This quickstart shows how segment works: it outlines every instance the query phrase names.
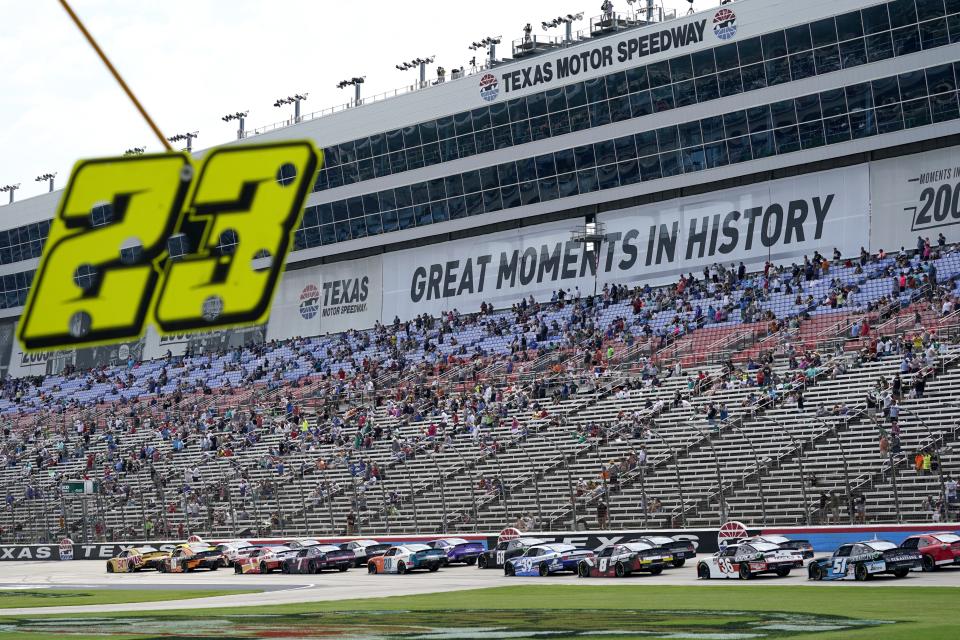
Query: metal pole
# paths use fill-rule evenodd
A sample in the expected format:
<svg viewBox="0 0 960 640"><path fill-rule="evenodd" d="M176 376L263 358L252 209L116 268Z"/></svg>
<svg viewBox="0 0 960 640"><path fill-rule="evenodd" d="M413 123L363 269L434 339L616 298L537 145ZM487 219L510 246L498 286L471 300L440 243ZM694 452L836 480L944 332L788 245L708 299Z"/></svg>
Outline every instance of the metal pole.
<svg viewBox="0 0 960 640"><path fill-rule="evenodd" d="M384 481L382 477L377 479L377 482L381 495L381 499L384 511L384 518L386 533L390 534L390 524L389 509L385 492Z"/></svg>
<svg viewBox="0 0 960 640"><path fill-rule="evenodd" d="M192 536L191 526L189 516L188 509L186 492L182 492L182 496L183 512L185 525L187 530L188 537Z"/></svg>
<svg viewBox="0 0 960 640"><path fill-rule="evenodd" d="M355 510L355 520L356 532L351 532L351 534L356 535L360 534L362 530L358 496L355 479L351 468L348 462L347 468L352 490L353 500L352 511Z"/></svg>
<svg viewBox="0 0 960 640"><path fill-rule="evenodd" d="M715 461L715 465L718 483L720 510L720 524L722 525L724 521L728 516L723 488L723 482L719 458L713 442L707 434L691 420L689 424L706 440L709 445Z"/></svg>
<svg viewBox="0 0 960 640"><path fill-rule="evenodd" d="M729 419L726 424L739 433L747 443L750 448L754 458L757 470L757 483L760 496L762 513L762 525L767 526L767 514L764 487L762 479L762 467L755 447L752 441L740 427L736 426Z"/></svg>
<svg viewBox="0 0 960 640"><path fill-rule="evenodd" d="M779 427L784 434L789 438L795 447L797 452L797 457L801 481L801 490L805 520L807 526L811 526L811 521L809 505L806 489L806 478L803 466L803 446L783 424L769 416L763 416L767 419Z"/></svg>
<svg viewBox="0 0 960 640"><path fill-rule="evenodd" d="M464 457L458 448L451 444L450 447L459 457L464 467L464 470L468 473L471 487L471 498L473 510L473 528L475 534L479 525L477 523L479 517L476 493L476 482L473 473L473 468L468 465Z"/></svg>
<svg viewBox="0 0 960 640"><path fill-rule="evenodd" d="M427 451L427 455L431 460L437 471L440 486L442 510L441 534L447 534L447 520L448 516L444 477L442 472L432 452Z"/></svg>
<svg viewBox="0 0 960 640"><path fill-rule="evenodd" d="M326 468L323 468L323 474L324 484L326 488L326 494L325 499L327 506L328 513L330 524L330 528L331 534L335 534L336 530L336 525L334 521L334 516L332 508L333 495L333 491L329 483L328 476Z"/></svg>
<svg viewBox="0 0 960 640"><path fill-rule="evenodd" d="M535 489L536 506L537 508L538 528L543 528L543 517L541 505L541 496L539 486L539 471L523 445L521 443L523 439L518 439L516 442L520 450L528 461L533 472L533 477Z"/></svg>
<svg viewBox="0 0 960 640"><path fill-rule="evenodd" d="M420 534L420 528L415 493L412 481L405 457L402 464L406 477L407 477L413 510L415 529L416 534Z"/></svg>
<svg viewBox="0 0 960 640"><path fill-rule="evenodd" d="M602 486L603 488L602 496L601 500L607 502L606 517L609 522L610 508L612 501L606 476L606 471L601 454L601 438L598 436L596 443L596 453L598 462L600 466ZM598 524L602 530L608 528L605 523L598 523ZM596 290L594 295L596 296Z"/></svg>
<svg viewBox="0 0 960 640"><path fill-rule="evenodd" d="M660 440L669 450L674 460L674 465L676 485L680 502L680 526L682 529L685 525L685 502L679 464L679 458L674 447L655 430L647 428L649 432Z"/></svg>
<svg viewBox="0 0 960 640"><path fill-rule="evenodd" d="M82 530L83 540L85 543L89 541L88 532L88 522L87 505L87 501L85 496L81 496L82 516ZM13 511L11 508L11 517L13 521Z"/></svg>
<svg viewBox="0 0 960 640"><path fill-rule="evenodd" d="M926 422L914 410L905 410L909 413L916 419L927 432L932 446L936 446L935 452L937 456L937 463L939 480L941 491L941 495L946 512L944 520L949 521L949 514L950 506L947 499L944 476L943 475L943 459L941 453L941 447L939 443L943 443L943 437L942 433L938 438L935 438L932 431ZM905 411L901 406L900 411Z"/></svg>
<svg viewBox="0 0 960 640"><path fill-rule="evenodd" d="M298 486L301 499L302 513L303 516L304 532L305 537L309 535L309 528L310 530L307 514L307 505L306 503L303 485L304 479L304 473L302 465L301 467L300 476Z"/></svg>
<svg viewBox="0 0 960 640"><path fill-rule="evenodd" d="M902 517L897 478L895 459L892 446L888 455L888 460L890 467L891 480L894 493L895 506L897 523L902 523ZM875 411L875 418L877 422L878 431L882 430L880 418L882 414L878 411Z"/></svg>
<svg viewBox="0 0 960 640"><path fill-rule="evenodd" d="M507 494L507 487L504 481L501 464L499 458L498 452L494 451L494 459L497 467L500 484L501 498L504 513L505 525L509 520L509 504Z"/></svg>
<svg viewBox="0 0 960 640"><path fill-rule="evenodd" d="M823 421L817 421L827 429L827 433L835 439L843 464L844 477L846 490L846 499L849 524L854 524L854 517L852 499L852 490L850 482L848 460L846 456L837 430L836 425L832 427Z"/></svg>
<svg viewBox="0 0 960 640"><path fill-rule="evenodd" d="M146 527L146 522L147 520L146 516L144 494L142 488L140 474L136 473L137 487L139 495L138 502L140 503L141 519L141 527L143 531L145 540L147 538Z"/></svg>

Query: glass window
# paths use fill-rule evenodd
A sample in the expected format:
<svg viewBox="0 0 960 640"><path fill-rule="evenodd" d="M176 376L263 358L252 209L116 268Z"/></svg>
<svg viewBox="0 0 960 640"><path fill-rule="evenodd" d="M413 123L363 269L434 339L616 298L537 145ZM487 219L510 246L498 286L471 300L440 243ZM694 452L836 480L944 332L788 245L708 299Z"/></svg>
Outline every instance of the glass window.
<svg viewBox="0 0 960 640"><path fill-rule="evenodd" d="M494 127L502 126L509 124L510 119L507 104L503 102L490 105L490 112L491 122ZM425 126L421 126L421 137L424 143L435 141L435 135L433 139L429 139L429 135L424 127Z"/></svg>
<svg viewBox="0 0 960 640"><path fill-rule="evenodd" d="M659 160L659 155L652 155L641 158L639 162L641 177L643 181L658 179L662 177L662 173Z"/></svg>
<svg viewBox="0 0 960 640"><path fill-rule="evenodd" d="M865 44L863 38L851 40L840 43L840 55L842 64L844 69L864 64L866 61Z"/></svg>
<svg viewBox="0 0 960 640"><path fill-rule="evenodd" d="M843 88L839 88L822 92L819 95L824 118L846 113L847 111L845 99L845 92Z"/></svg>
<svg viewBox="0 0 960 640"><path fill-rule="evenodd" d="M729 158L729 162L733 164L751 160L752 158L749 139L745 136L741 137L727 139L727 151Z"/></svg>
<svg viewBox="0 0 960 640"><path fill-rule="evenodd" d="M894 51L897 56L907 55L921 50L920 41L919 30L917 26L909 26L893 30L893 35Z"/></svg>
<svg viewBox="0 0 960 640"><path fill-rule="evenodd" d="M472 116L470 112L464 112L454 115L455 128L457 136L461 136L472 132Z"/></svg>
<svg viewBox="0 0 960 640"><path fill-rule="evenodd" d="M775 138L777 153L781 154L794 152L800 149L800 143L798 127L794 126L790 126L775 130Z"/></svg>
<svg viewBox="0 0 960 640"><path fill-rule="evenodd" d="M627 94L609 99L608 104L611 121L618 122L628 120L631 118L631 111L629 97Z"/></svg>
<svg viewBox="0 0 960 640"><path fill-rule="evenodd" d="M571 131L569 113L563 110L562 112L550 114L549 119L551 136L563 135Z"/></svg>
<svg viewBox="0 0 960 640"><path fill-rule="evenodd" d="M696 103L696 93L693 80L677 83L673 85L675 103L676 107L688 106Z"/></svg>
<svg viewBox="0 0 960 640"><path fill-rule="evenodd" d="M467 171L461 174L462 178L464 193L474 193L481 190L481 183L479 171Z"/></svg>
<svg viewBox="0 0 960 640"><path fill-rule="evenodd" d="M903 129L903 114L901 105L898 103L883 107L879 107L875 110L877 119L877 130L881 134L898 131Z"/></svg>
<svg viewBox="0 0 960 640"><path fill-rule="evenodd" d="M660 152L668 151L677 149L679 145L679 139L677 127L674 125L658 129L657 134L658 144Z"/></svg>
<svg viewBox="0 0 960 640"><path fill-rule="evenodd" d="M671 82L680 82L685 80L689 80L693 78L693 72L691 59L689 55L684 55L669 60Z"/></svg>
<svg viewBox="0 0 960 640"><path fill-rule="evenodd" d="M700 121L693 121L690 122L679 124L680 145L685 148L703 144L703 139L700 127Z"/></svg>
<svg viewBox="0 0 960 640"><path fill-rule="evenodd" d="M527 108L527 103L525 98L519 98L508 101L508 108L511 122L517 122L527 120L529 116ZM441 122L446 119L442 119Z"/></svg>
<svg viewBox="0 0 960 640"><path fill-rule="evenodd" d="M386 138L386 134L381 133L370 136L370 146L372 156L382 155L388 152Z"/></svg>
<svg viewBox="0 0 960 640"><path fill-rule="evenodd" d="M958 111L957 93L946 93L930 97L930 104L932 115L933 122L942 122L957 119L960 115Z"/></svg>
<svg viewBox="0 0 960 640"><path fill-rule="evenodd" d="M893 57L893 45L890 31L866 37L866 50L869 62L876 62Z"/></svg>
<svg viewBox="0 0 960 640"><path fill-rule="evenodd" d="M700 126L704 142L715 142L721 140L725 137L723 120L723 116L713 116L700 120Z"/></svg>
<svg viewBox="0 0 960 640"><path fill-rule="evenodd" d="M634 184L640 181L640 170L638 161L634 159L618 163L617 168L620 186L624 186Z"/></svg>
<svg viewBox="0 0 960 640"><path fill-rule="evenodd" d="M416 125L413 125L402 128L404 147L408 148L421 145L419 129Z"/></svg>
<svg viewBox="0 0 960 640"><path fill-rule="evenodd" d="M873 101L871 87L869 82L846 86L845 91L848 111L855 111L873 108Z"/></svg>
<svg viewBox="0 0 960 640"><path fill-rule="evenodd" d="M532 140L532 136L529 121L524 121L522 122L515 122L511 124L511 135L514 145L526 144ZM447 162L446 155L443 159ZM455 157L451 159L456 159L456 155Z"/></svg>
<svg viewBox="0 0 960 640"><path fill-rule="evenodd" d="M619 185L618 181L617 164L609 164L599 167L597 171L599 187L601 190L618 187Z"/></svg>
<svg viewBox="0 0 960 640"><path fill-rule="evenodd" d="M700 77L695 80L695 86L698 102L704 102L716 99L720 97L719 88L716 75L707 75L709 76Z"/></svg>
<svg viewBox="0 0 960 640"><path fill-rule="evenodd" d="M576 165L578 169L594 167L596 163L596 159L593 146L588 144L574 148L574 153L576 160Z"/></svg>
<svg viewBox="0 0 960 640"><path fill-rule="evenodd" d="M901 95L903 100L909 100L920 97L926 97L926 78L923 70L918 70L900 74L898 77Z"/></svg>
<svg viewBox="0 0 960 640"><path fill-rule="evenodd" d="M726 134L728 138L738 137L747 134L747 120L745 111L735 111L737 112L726 113L723 117Z"/></svg>
<svg viewBox="0 0 960 640"><path fill-rule="evenodd" d="M497 169L500 184L503 185L515 184L519 182L519 178L515 162L510 161L499 165ZM453 195L460 195L460 193L455 193L451 194L448 189L448 196ZM558 155L563 152L559 152L554 156Z"/></svg>
<svg viewBox="0 0 960 640"><path fill-rule="evenodd" d="M660 158L661 170L664 177L682 174L682 168L681 159L679 151L674 151L660 154Z"/></svg>
<svg viewBox="0 0 960 640"><path fill-rule="evenodd" d="M660 112L672 109L674 108L674 99L672 87L668 85L651 90L651 97L655 111Z"/></svg>
<svg viewBox="0 0 960 640"><path fill-rule="evenodd" d="M335 224L336 237L336 241L339 242L349 241L351 239L350 232L350 226L348 222L339 222Z"/></svg>
<svg viewBox="0 0 960 640"><path fill-rule="evenodd" d="M788 28L786 31L787 44L788 52L792 54L808 50L812 48L811 35L809 25L804 24Z"/></svg>
<svg viewBox="0 0 960 640"><path fill-rule="evenodd" d="M483 192L484 211L488 213L498 211L502 209L502 202L499 188L497 189L488 190Z"/></svg>
<svg viewBox="0 0 960 640"><path fill-rule="evenodd" d="M366 159L371 157L370 141L369 137L364 137L356 141L355 148L356 157L359 159Z"/></svg>
<svg viewBox="0 0 960 640"><path fill-rule="evenodd" d="M587 169L576 172L577 178L579 193L583 194L597 191L599 187L596 169Z"/></svg>
<svg viewBox="0 0 960 640"><path fill-rule="evenodd" d="M519 185L509 185L500 189L503 208L506 209L516 207L521 205L521 198ZM451 218L453 218L454 212L453 207L451 207Z"/></svg>
<svg viewBox="0 0 960 640"><path fill-rule="evenodd" d="M758 63L763 61L763 53L760 36L746 39L737 43L737 49L741 66Z"/></svg>
<svg viewBox="0 0 960 640"><path fill-rule="evenodd" d="M787 55L787 49L784 31L778 31L771 33L765 34L761 37L764 59L768 60Z"/></svg>
<svg viewBox="0 0 960 640"><path fill-rule="evenodd" d="M573 149L565 149L554 153L554 160L557 173L568 173L576 170L576 163L574 151Z"/></svg>
<svg viewBox="0 0 960 640"><path fill-rule="evenodd" d="M953 72L953 65L949 63L925 69L928 93L932 95L940 93L956 91L957 87Z"/></svg>
<svg viewBox="0 0 960 640"><path fill-rule="evenodd" d="M426 182L421 182L411 185L412 196L414 205L423 204L427 203L430 199ZM351 209L351 217L353 217L353 212Z"/></svg>
<svg viewBox="0 0 960 640"><path fill-rule="evenodd" d="M651 114L653 110L650 92L648 91L643 91L639 93L634 93L630 95L631 114L635 118Z"/></svg>
<svg viewBox="0 0 960 640"><path fill-rule="evenodd" d="M338 222L347 220L350 216L347 207L347 203L344 199L340 201L336 201L332 203L333 207L334 220ZM409 187L403 187L404 190L409 198Z"/></svg>
<svg viewBox="0 0 960 640"><path fill-rule="evenodd" d="M628 84L626 74L623 72L616 72L605 76L606 89L608 97L612 98L616 96L622 96L628 94Z"/></svg>
<svg viewBox="0 0 960 640"><path fill-rule="evenodd" d="M819 147L826 144L824 133L823 122L821 119L816 121L799 125L799 130L802 148L807 149Z"/></svg>
<svg viewBox="0 0 960 640"><path fill-rule="evenodd" d="M931 123L931 117L928 100L923 98L918 100L914 100L902 103L905 127L910 128L927 125Z"/></svg>
<svg viewBox="0 0 960 640"><path fill-rule="evenodd" d="M890 22L886 4L879 4L871 7L867 7L861 10L864 34L875 34L890 30Z"/></svg>
<svg viewBox="0 0 960 640"><path fill-rule="evenodd" d="M945 12L943 0L916 0L917 16L920 22L944 16Z"/></svg>
<svg viewBox="0 0 960 640"><path fill-rule="evenodd" d="M949 38L946 19L940 18L920 24L920 31L921 45L923 49L929 49L939 47L948 44Z"/></svg>
<svg viewBox="0 0 960 640"><path fill-rule="evenodd" d="M784 57L765 61L765 69L768 86L773 86L778 84L790 82L791 78L790 73L789 60Z"/></svg>
<svg viewBox="0 0 960 640"><path fill-rule="evenodd" d="M791 78L795 81L810 77L816 75L814 57L811 51L795 54L789 56L790 64Z"/></svg>
<svg viewBox="0 0 960 640"><path fill-rule="evenodd" d="M527 107L530 118L546 115L547 111L545 96L541 93L533 94L526 97Z"/></svg>
<svg viewBox="0 0 960 640"><path fill-rule="evenodd" d="M519 179L523 182L525 182L536 178L536 164L533 158L523 158L516 161L517 170Z"/></svg>
<svg viewBox="0 0 960 640"><path fill-rule="evenodd" d="M769 105L764 105L747 109L747 116L749 129L750 133L754 133L767 130L772 128L772 119Z"/></svg>
<svg viewBox="0 0 960 640"><path fill-rule="evenodd" d="M832 17L813 22L810 26L813 47L818 47L833 44L837 42L837 35L835 19Z"/></svg>
<svg viewBox="0 0 960 640"><path fill-rule="evenodd" d="M380 213L380 206L378 197L376 193L362 195L363 205L363 211L365 214ZM442 179L438 181L441 182L441 190L442 188Z"/></svg>
<svg viewBox="0 0 960 640"><path fill-rule="evenodd" d="M591 104L588 107L590 114L591 126L595 127L604 125L610 123L610 114L609 103L605 101Z"/></svg>
<svg viewBox="0 0 960 640"><path fill-rule="evenodd" d="M482 193L481 192L466 195L465 200L466 214L470 216L482 214L484 211L484 202Z"/></svg>
<svg viewBox="0 0 960 640"><path fill-rule="evenodd" d="M723 71L733 69L739 66L737 43L730 43L716 48L714 51L716 61L717 71Z"/></svg>
<svg viewBox="0 0 960 640"><path fill-rule="evenodd" d="M538 183L535 181L529 181L520 184L521 201L524 206L536 203L540 201Z"/></svg>
<svg viewBox="0 0 960 640"><path fill-rule="evenodd" d="M875 104L879 106L897 103L900 101L899 87L895 76L891 78L885 78L872 81L872 88Z"/></svg>
<svg viewBox="0 0 960 640"><path fill-rule="evenodd" d="M853 139L859 139L876 135L876 121L873 109L854 112L849 115L851 134Z"/></svg>
<svg viewBox="0 0 960 640"><path fill-rule="evenodd" d="M568 113L569 117L569 125L571 131L580 131L590 128L590 113L587 106L581 106L570 110Z"/></svg>
<svg viewBox="0 0 960 640"><path fill-rule="evenodd" d="M594 144L594 149L596 158L596 162L598 166L614 163L616 159L614 142L611 140L604 140Z"/></svg>
<svg viewBox="0 0 960 640"><path fill-rule="evenodd" d="M658 153L656 131L646 131L635 135L638 153L640 157Z"/></svg>
<svg viewBox="0 0 960 640"><path fill-rule="evenodd" d="M698 77L716 73L716 65L712 48L691 54L694 75Z"/></svg>
<svg viewBox="0 0 960 640"><path fill-rule="evenodd" d="M431 208L425 204L423 205L418 205L414 206L414 214L417 227L428 225L433 223Z"/></svg>
<svg viewBox="0 0 960 640"><path fill-rule="evenodd" d="M567 109L567 104L565 96L565 91L564 87L550 89L546 92L546 96L548 112L552 114Z"/></svg>
<svg viewBox="0 0 960 640"><path fill-rule="evenodd" d="M834 144L850 140L850 129L848 116L843 115L825 118L824 123L827 144Z"/></svg>
<svg viewBox="0 0 960 640"><path fill-rule="evenodd" d="M491 124L489 110L487 107L480 107L471 111L474 131L480 131L488 129L492 126Z"/></svg>
<svg viewBox="0 0 960 640"><path fill-rule="evenodd" d="M627 70L628 85L631 93L649 89L647 70L645 66L640 66Z"/></svg>
<svg viewBox="0 0 960 640"><path fill-rule="evenodd" d="M380 215L376 214L377 215L371 215L365 216L365 221L367 233L369 235L376 235L382 233L382 227Z"/></svg>
<svg viewBox="0 0 960 640"><path fill-rule="evenodd" d="M542 140L550 137L550 124L547 116L538 116L530 119L530 130L532 140Z"/></svg>
<svg viewBox="0 0 960 640"><path fill-rule="evenodd" d="M750 142L752 149L753 159L759 159L776 155L774 134L771 130L759 133L750 136Z"/></svg>
<svg viewBox="0 0 960 640"><path fill-rule="evenodd" d="M513 145L511 134L511 128L509 125L495 127L492 132L494 143L496 149L501 149L509 147ZM435 155L439 157L439 146L436 147ZM428 164L436 164L431 162L427 159ZM425 148L425 157L427 152Z"/></svg>
<svg viewBox="0 0 960 640"><path fill-rule="evenodd" d="M637 151L634 136L628 135L616 139L614 142L617 160L621 161L633 159L637 157ZM560 165L559 158L558 160L558 170Z"/></svg>
<svg viewBox="0 0 960 640"><path fill-rule="evenodd" d="M588 80L584 83L588 102L592 103L593 102L603 101L607 99L605 84L603 77L599 77Z"/></svg>
<svg viewBox="0 0 960 640"><path fill-rule="evenodd" d="M453 197L463 195L464 191L463 183L461 174L456 174L444 177L445 186L445 190L448 197Z"/></svg>
<svg viewBox="0 0 960 640"><path fill-rule="evenodd" d="M670 75L669 62L665 60L660 62L654 63L647 66L647 70L650 84L652 88L663 86L668 84L671 82Z"/></svg>
<svg viewBox="0 0 960 640"><path fill-rule="evenodd" d="M888 3L889 12L892 28L900 27L915 24L917 21L917 13L914 0L894 0Z"/></svg>
<svg viewBox="0 0 960 640"><path fill-rule="evenodd" d="M398 221L398 225L400 230L411 228L415 226L414 213L412 207L406 207L397 211ZM338 241L339 241L340 232L339 225L337 225L338 229L337 228Z"/></svg>
<svg viewBox="0 0 960 640"><path fill-rule="evenodd" d="M690 148L683 149L681 153L681 158L684 173L690 173L704 170L706 167L706 162L704 154L704 150L702 146L698 146Z"/></svg>
<svg viewBox="0 0 960 640"><path fill-rule="evenodd" d="M573 108L583 106L587 103L586 96L586 92L583 83L577 82L564 87L566 101L569 108Z"/></svg>
<svg viewBox="0 0 960 640"><path fill-rule="evenodd" d="M817 73L822 74L840 70L842 67L840 60L839 48L837 44L819 48L814 51L814 56Z"/></svg>
<svg viewBox="0 0 960 640"><path fill-rule="evenodd" d="M774 127L778 128L796 124L797 118L795 107L794 100L789 99L771 104L770 109Z"/></svg>
<svg viewBox="0 0 960 640"><path fill-rule="evenodd" d="M836 17L836 22L839 41L843 41L864 36L860 11L854 11Z"/></svg>
<svg viewBox="0 0 960 640"><path fill-rule="evenodd" d="M726 97L738 94L743 92L743 88L741 76L739 68L733 70L721 72L717 75L721 97Z"/></svg>
<svg viewBox="0 0 960 640"><path fill-rule="evenodd" d="M707 167L712 169L718 167L728 165L727 147L724 141L717 142L704 145L704 151Z"/></svg>

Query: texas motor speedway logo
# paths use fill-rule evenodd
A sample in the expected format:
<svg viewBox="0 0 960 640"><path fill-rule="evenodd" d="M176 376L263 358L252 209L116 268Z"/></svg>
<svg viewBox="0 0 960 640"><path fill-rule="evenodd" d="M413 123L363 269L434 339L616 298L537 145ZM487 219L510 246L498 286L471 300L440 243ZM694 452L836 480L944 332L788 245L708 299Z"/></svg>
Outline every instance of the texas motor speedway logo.
<svg viewBox="0 0 960 640"><path fill-rule="evenodd" d="M734 12L729 9L721 8L715 15L713 21L713 28L715 35L718 39L726 41L731 39L736 35L737 31L736 16Z"/></svg>

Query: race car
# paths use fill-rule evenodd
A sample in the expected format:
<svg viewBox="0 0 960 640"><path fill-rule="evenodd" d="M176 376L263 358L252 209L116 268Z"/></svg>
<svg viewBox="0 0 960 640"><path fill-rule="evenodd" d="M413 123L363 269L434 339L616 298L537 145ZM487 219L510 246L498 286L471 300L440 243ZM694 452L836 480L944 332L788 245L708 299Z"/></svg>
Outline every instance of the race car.
<svg viewBox="0 0 960 640"><path fill-rule="evenodd" d="M296 539L287 543L286 547L287 546L291 549L300 549L311 546L315 546L321 544L320 540L312 539Z"/></svg>
<svg viewBox="0 0 960 640"><path fill-rule="evenodd" d="M799 552L781 549L775 544L762 542L732 544L708 558L699 562L697 566L697 574L699 579L724 578L737 578L746 580L758 575L773 573L780 577L787 577L793 568L802 565L803 559Z"/></svg>
<svg viewBox="0 0 960 640"><path fill-rule="evenodd" d="M368 562L368 572L372 574L381 573L394 573L403 574L416 569L427 569L432 572L437 571L443 563L446 557L445 553L439 549L433 549L424 544L413 543L404 545L393 546L382 555L371 557Z"/></svg>
<svg viewBox="0 0 960 640"><path fill-rule="evenodd" d="M564 571L577 572L579 561L594 557L593 551L578 548L572 545L564 543L547 543L531 547L522 555L507 560L504 564L504 573L508 576L545 576Z"/></svg>
<svg viewBox="0 0 960 640"><path fill-rule="evenodd" d="M241 555L245 556L259 547L245 540L236 540L238 541L225 542L217 544L216 547L221 554L221 566L225 567L229 567L233 565Z"/></svg>
<svg viewBox="0 0 960 640"><path fill-rule="evenodd" d="M246 574L253 573L266 574L272 571L280 569L289 552L294 551L285 545L273 545L260 547L246 558L234 564L235 573L240 574Z"/></svg>
<svg viewBox="0 0 960 640"><path fill-rule="evenodd" d="M585 558L579 562L577 572L580 577L625 577L634 572L648 572L654 575L658 575L672 562L673 558L663 547L658 547L645 542L628 542L607 547L593 558Z"/></svg>
<svg viewBox="0 0 960 640"><path fill-rule="evenodd" d="M922 571L933 571L941 567L951 565L960 565L960 536L949 532L922 534L909 537L899 546L905 549L917 550L922 556Z"/></svg>
<svg viewBox="0 0 960 640"><path fill-rule="evenodd" d="M461 538L443 538L426 543L431 548L443 550L446 555L445 565L453 563L464 563L467 565L472 565L477 562L477 559L484 550L483 544L476 542L469 542Z"/></svg>
<svg viewBox="0 0 960 640"><path fill-rule="evenodd" d="M344 550L334 545L314 545L299 549L294 557L285 557L282 567L282 572L296 574L311 573L319 573L325 569L336 569L340 571L345 571L354 564L355 556L353 552Z"/></svg>
<svg viewBox="0 0 960 640"><path fill-rule="evenodd" d="M764 542L777 545L781 549L799 552L805 561L815 556L812 544L807 540L792 540L783 536L777 535L759 535L740 539L736 542L743 543Z"/></svg>
<svg viewBox="0 0 960 640"><path fill-rule="evenodd" d="M669 551L673 558L671 565L678 568L684 566L686 560L695 559L697 555L696 547L693 542L686 540L679 540L671 537L663 536L646 536L638 539L637 542L644 542L658 547L662 547Z"/></svg>
<svg viewBox="0 0 960 640"><path fill-rule="evenodd" d="M478 558L478 567L482 569L495 568L502 568L507 560L524 554L530 547L538 545L547 544L547 541L535 538L516 538L508 540L503 540L498 543L494 549L487 550L481 553Z"/></svg>
<svg viewBox="0 0 960 640"><path fill-rule="evenodd" d="M142 546L125 549L116 556L108 560L106 564L107 573L124 572L132 572L144 570L159 570L160 563L166 558L170 556L169 552L161 551L151 546Z"/></svg>
<svg viewBox="0 0 960 640"><path fill-rule="evenodd" d="M393 545L388 543L380 543L374 540L366 539L361 539L339 544L341 549L352 551L355 555L355 567L362 567L366 565L371 558L382 555L390 549Z"/></svg>
<svg viewBox="0 0 960 640"><path fill-rule="evenodd" d="M911 569L921 567L922 555L918 550L899 547L891 542L883 540L870 540L857 543L840 545L830 557L816 559L809 564L808 577L813 580L835 580L854 579L858 581L865 581L876 575L883 574L892 574L898 578L906 577Z"/></svg>
<svg viewBox="0 0 960 640"><path fill-rule="evenodd" d="M169 557L163 558L160 562L158 568L160 572L168 572L172 573L189 572L196 569L205 568L215 572L221 563L221 556L217 548L202 542L192 542L177 546Z"/></svg>

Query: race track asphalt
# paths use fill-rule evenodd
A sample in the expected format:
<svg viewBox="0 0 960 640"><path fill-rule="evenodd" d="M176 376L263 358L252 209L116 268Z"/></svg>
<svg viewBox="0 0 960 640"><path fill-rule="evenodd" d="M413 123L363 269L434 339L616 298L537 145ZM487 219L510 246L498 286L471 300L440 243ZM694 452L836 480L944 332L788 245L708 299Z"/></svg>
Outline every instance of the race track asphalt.
<svg viewBox="0 0 960 640"><path fill-rule="evenodd" d="M76 561L72 562L0 562L0 590L41 589L103 589L259 589L265 592L183 600L172 600L156 602L12 609L0 609L0 615L97 613L123 611L144 611L268 605L420 594L511 585L520 583L596 585L601 584L723 585L731 583L768 587L782 585L808 585L812 588L845 588L841 585L813 582L806 579L806 570L795 570L788 578L758 577L749 581L712 580L702 581L696 579L696 563L689 563L681 569L671 569L658 576L641 574L622 579L583 579L569 574L547 577L506 577L500 569L482 570L475 567L456 566L444 568L435 573L415 572L404 575L369 575L365 569L352 569L344 573L334 571L316 575L236 575L228 568L213 572L198 571L187 574L160 574L153 572L130 574L106 574L104 563L99 561ZM912 572L907 578L878 577L868 582L849 586L855 588L882 588L888 586L945 586L960 587L960 569L946 569L933 573Z"/></svg>

